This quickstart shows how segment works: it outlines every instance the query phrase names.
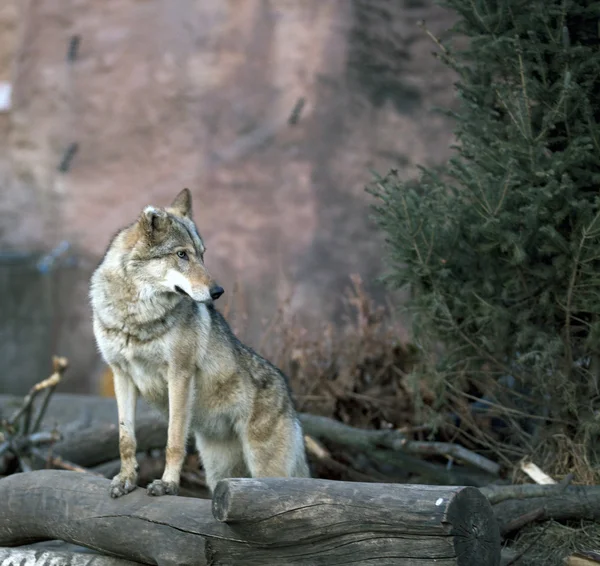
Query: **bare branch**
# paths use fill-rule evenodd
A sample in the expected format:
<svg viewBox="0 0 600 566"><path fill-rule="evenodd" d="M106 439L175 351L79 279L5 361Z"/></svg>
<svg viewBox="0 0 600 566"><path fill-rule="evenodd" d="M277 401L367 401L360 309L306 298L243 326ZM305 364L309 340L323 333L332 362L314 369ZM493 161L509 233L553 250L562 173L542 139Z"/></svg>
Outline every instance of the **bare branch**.
<svg viewBox="0 0 600 566"><path fill-rule="evenodd" d="M387 448L399 452L415 455L435 455L450 456L457 460L466 462L493 475L498 474L500 468L498 464L459 445L449 443L435 442L409 441L401 432L390 430L369 430L355 428L326 417L301 413L300 418L305 432L311 436L344 445L369 451L380 448Z"/></svg>

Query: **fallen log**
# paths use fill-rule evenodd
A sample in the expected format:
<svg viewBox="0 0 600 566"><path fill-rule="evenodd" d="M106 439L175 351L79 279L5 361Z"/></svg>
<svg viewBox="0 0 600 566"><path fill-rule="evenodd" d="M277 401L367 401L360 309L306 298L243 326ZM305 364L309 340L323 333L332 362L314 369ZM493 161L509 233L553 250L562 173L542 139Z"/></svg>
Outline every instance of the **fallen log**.
<svg viewBox="0 0 600 566"><path fill-rule="evenodd" d="M426 442L409 440L404 434L394 430L370 430L356 428L330 418L306 413L300 413L299 417L306 434L320 439L324 439L365 451L373 450L379 448L387 448L395 452L418 455L437 455L450 457L463 461L492 475L497 475L500 469L498 464L457 444L438 442Z"/></svg>
<svg viewBox="0 0 600 566"><path fill-rule="evenodd" d="M53 446L52 453L64 459L85 467L93 467L119 458L118 427L116 422L111 424L102 424L80 430L73 430L63 433L63 438ZM153 415L149 414L137 419L135 423L136 438L138 451L142 452L156 448L164 449L167 441L167 423Z"/></svg>
<svg viewBox="0 0 600 566"><path fill-rule="evenodd" d="M498 486L491 486L480 490L490 501L502 535L506 535L534 521L543 521L551 519L556 521L577 520L584 519L596 521L600 521L600 486L562 486L558 484L550 485L528 485Z"/></svg>
<svg viewBox="0 0 600 566"><path fill-rule="evenodd" d="M41 470L9 476L0 481L0 500L3 504L0 520L0 546L12 546L43 540L58 539L95 549L106 554L147 564L174 565L282 565L402 564L406 566L423 566L427 564L471 566L481 565L498 566L500 559L500 536L489 502L475 487L443 487L345 482L297 478L231 479L218 483L213 504L208 500L169 496L153 498L140 488L120 499L109 498L109 480L88 474L54 470Z"/></svg>

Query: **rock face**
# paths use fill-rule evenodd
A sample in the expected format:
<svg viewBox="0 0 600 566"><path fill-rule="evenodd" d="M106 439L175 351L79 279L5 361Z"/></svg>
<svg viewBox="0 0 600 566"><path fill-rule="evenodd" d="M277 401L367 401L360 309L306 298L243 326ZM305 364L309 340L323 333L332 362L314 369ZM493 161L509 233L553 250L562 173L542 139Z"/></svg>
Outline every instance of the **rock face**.
<svg viewBox="0 0 600 566"><path fill-rule="evenodd" d="M80 267L61 276L56 287L54 346L71 359L77 382L65 387L87 390L85 375L97 362L87 304L87 279L112 235L148 204L165 205L183 186L192 189L198 224L208 246L207 263L228 293L237 281L243 287L249 317L244 338L254 345L261 320L272 316L278 303L291 293L293 307L305 323L339 315L340 297L352 273L360 273L372 292L382 292L373 282L382 272L382 238L370 221L365 185L371 181L370 169L384 174L393 165L407 178L415 173L415 165L438 163L448 156L452 124L432 111L433 106L453 106L452 74L431 56L436 47L416 24L423 18L434 33L441 33L453 23L449 14L427 0L180 0L31 1L20 4L13 0L14 35L0 46L0 63L6 67L6 53L12 52L13 107L1 127L3 198L0 207L0 237L4 248L47 250L66 238L79 251ZM77 147L68 165L60 164Z"/></svg>

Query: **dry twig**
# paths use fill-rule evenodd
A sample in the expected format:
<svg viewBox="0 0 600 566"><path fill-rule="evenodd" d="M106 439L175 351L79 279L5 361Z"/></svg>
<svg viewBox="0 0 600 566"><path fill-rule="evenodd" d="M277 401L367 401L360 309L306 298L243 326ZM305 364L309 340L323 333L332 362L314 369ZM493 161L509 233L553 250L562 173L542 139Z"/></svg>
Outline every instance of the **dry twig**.
<svg viewBox="0 0 600 566"><path fill-rule="evenodd" d="M28 433L30 422L30 414L33 402L38 394L47 388L49 392L44 400L36 421L36 427L40 423L48 403L48 398L60 382L65 371L68 367L68 360L63 357L53 356L53 372L50 377L34 385L24 399L23 404L5 424L5 426L9 431L13 430L19 418L25 413L28 415L24 423L24 431ZM32 432L36 432L35 427Z"/></svg>
<svg viewBox="0 0 600 566"><path fill-rule="evenodd" d="M46 467L78 472L83 473L89 473L100 477L104 477L103 475L93 470L88 469L63 459L59 456L52 456L50 453L46 454L38 448L32 448L31 453L41 460L46 462Z"/></svg>
<svg viewBox="0 0 600 566"><path fill-rule="evenodd" d="M37 446L55 443L62 438L57 431L39 432L39 428L48 406L49 400L55 389L62 379L64 373L68 366L68 361L65 357L53 356L53 372L51 376L33 386L25 397L21 406L10 418L0 423L5 432L2 435L2 442L0 446L0 456L11 453L18 463L21 471L32 471L32 464L30 460L30 456ZM46 393L32 427L32 416L35 398L42 392ZM0 464L0 473L4 473L7 465L5 458Z"/></svg>

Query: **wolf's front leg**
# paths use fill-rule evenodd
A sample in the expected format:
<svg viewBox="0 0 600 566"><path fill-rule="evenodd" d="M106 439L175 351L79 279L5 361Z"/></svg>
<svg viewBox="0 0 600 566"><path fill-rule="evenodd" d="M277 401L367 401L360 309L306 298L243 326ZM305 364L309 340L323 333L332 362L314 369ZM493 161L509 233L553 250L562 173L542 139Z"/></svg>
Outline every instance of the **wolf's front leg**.
<svg viewBox="0 0 600 566"><path fill-rule="evenodd" d="M175 495L179 492L180 474L186 451L186 443L191 419L192 407L194 399L193 378L192 372L183 373L174 371L168 375L168 388L169 410L168 437L166 451L166 464L162 479L154 481L147 486L148 495L158 496L167 494Z"/></svg>
<svg viewBox="0 0 600 566"><path fill-rule="evenodd" d="M119 445L121 465L120 473L113 478L110 488L110 497L117 498L130 492L136 488L138 467L136 457L135 417L137 396L137 390L133 381L118 368L111 366L113 373L115 395L117 403L119 427Z"/></svg>

